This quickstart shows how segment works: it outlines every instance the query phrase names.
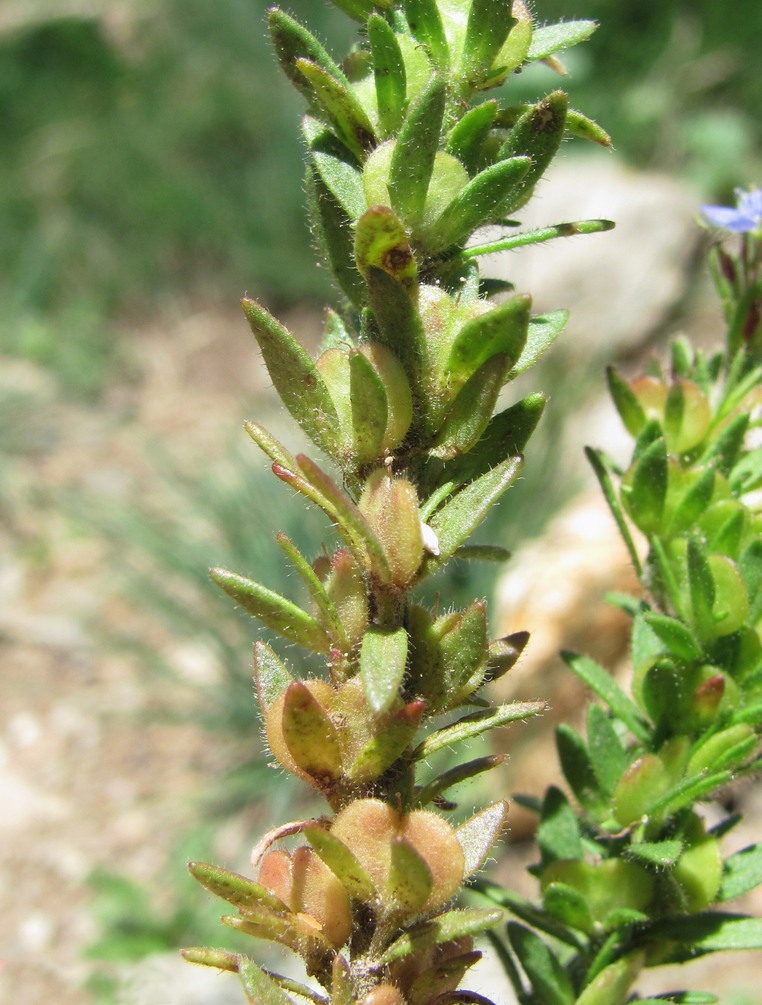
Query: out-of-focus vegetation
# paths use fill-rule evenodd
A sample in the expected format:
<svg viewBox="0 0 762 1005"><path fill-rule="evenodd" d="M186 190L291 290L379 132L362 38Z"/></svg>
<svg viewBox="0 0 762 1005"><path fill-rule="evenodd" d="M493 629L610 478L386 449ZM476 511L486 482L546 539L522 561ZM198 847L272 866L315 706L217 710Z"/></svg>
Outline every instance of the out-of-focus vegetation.
<svg viewBox="0 0 762 1005"><path fill-rule="evenodd" d="M28 0L0 11L0 120L3 124L0 166L0 350L33 358L55 369L68 389L96 398L117 357L120 320L140 322L170 297L233 304L246 288L282 300L325 295L326 287L305 230L296 121L300 111L287 86L279 86L263 23L267 0L164 0L148 6L135 0L82 0L64 5ZM619 152L639 163L689 174L716 197L756 175L760 164L762 80L758 67L762 6L755 0L726 5L712 0L649 0L636 4L591 0L570 7L567 0L545 0L541 17L597 17L602 25L590 44L569 54L571 100L593 112L614 135ZM317 0L293 0L287 6L324 37L341 40L351 29L345 17ZM529 72L508 85L529 97L548 85Z"/></svg>

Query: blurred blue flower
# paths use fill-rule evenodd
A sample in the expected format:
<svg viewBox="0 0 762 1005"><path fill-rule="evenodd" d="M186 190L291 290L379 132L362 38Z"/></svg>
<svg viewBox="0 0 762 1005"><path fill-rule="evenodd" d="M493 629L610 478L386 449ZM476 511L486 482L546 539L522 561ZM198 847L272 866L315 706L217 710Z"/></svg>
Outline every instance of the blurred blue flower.
<svg viewBox="0 0 762 1005"><path fill-rule="evenodd" d="M757 188L750 191L736 190L737 202L737 208L718 206L701 206L701 212L707 222L713 226L740 233L753 232L762 229L762 190Z"/></svg>

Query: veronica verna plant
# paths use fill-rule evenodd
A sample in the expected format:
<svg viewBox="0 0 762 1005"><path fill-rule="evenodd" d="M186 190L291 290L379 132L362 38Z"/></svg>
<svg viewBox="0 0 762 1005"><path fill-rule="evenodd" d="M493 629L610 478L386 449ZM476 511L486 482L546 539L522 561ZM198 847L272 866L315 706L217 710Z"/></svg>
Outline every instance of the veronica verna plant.
<svg viewBox="0 0 762 1005"><path fill-rule="evenodd" d="M636 439L632 464L625 472L593 450L589 454L644 586L644 599L621 600L633 617L633 691L628 697L602 667L571 653L566 660L602 700L590 706L586 740L567 726L557 733L561 764L575 802L554 787L537 806L541 905L475 877L504 830L508 804L496 801L456 827L448 819L450 788L499 765L502 754L459 761L438 776L427 767L433 754L544 710L541 703L492 704L482 688L513 668L528 638L525 632L490 641L484 600L441 613L414 602L415 587L454 558L503 560L502 548L468 544L470 535L519 475L525 447L546 405L542 394L529 394L493 415L501 389L533 364L563 330L565 311L533 317L530 296L479 276L481 254L610 227L598 219L518 232L516 220L567 134L609 145L608 136L555 90L533 105L510 105L485 97L531 61L563 72L557 53L592 34L589 20L538 27L523 0L334 0L361 27L361 41L340 65L305 27L275 8L268 21L280 65L306 101L307 190L314 237L342 295L340 310L327 309L323 344L316 360L259 303L246 297L242 304L279 397L329 465L290 451L254 421L245 426L281 481L324 511L340 535L339 547L310 561L282 534L280 547L310 593L309 611L233 572L215 568L211 576L235 601L288 642L320 655L325 673L297 680L273 647L255 643L254 678L272 760L324 797L325 815L276 825L254 848L255 880L197 861L189 866L196 879L235 908L224 924L294 951L313 980L311 987L263 969L247 956L215 949L185 949L189 961L239 974L249 1001L258 1005L451 1005L491 1001L458 987L479 956L473 937L487 931L521 1002L531 1005L617 1005L626 1001L642 968L723 948L761 945L759 922L706 909L755 886L762 874L759 846L723 860L719 841L734 817L708 830L694 805L757 766L762 674L762 544L753 493L762 483L762 448L750 444L760 400L759 261L756 238L746 233L741 256L718 250L713 259L730 329L726 350L708 358L677 342L669 369L630 383L612 370L610 388L626 426ZM474 232L488 224L501 229L489 244L473 243ZM466 884L478 891L480 906L456 906ZM669 1000L711 1002L697 995Z"/></svg>

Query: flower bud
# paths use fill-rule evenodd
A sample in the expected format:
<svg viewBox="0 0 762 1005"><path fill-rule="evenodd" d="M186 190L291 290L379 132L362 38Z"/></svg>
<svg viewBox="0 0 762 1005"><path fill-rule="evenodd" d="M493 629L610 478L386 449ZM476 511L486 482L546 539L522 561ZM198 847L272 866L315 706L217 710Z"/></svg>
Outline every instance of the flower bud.
<svg viewBox="0 0 762 1005"><path fill-rule="evenodd" d="M399 991L393 985L385 984L378 986L361 1000L360 1005L405 1005L406 1001Z"/></svg>
<svg viewBox="0 0 762 1005"><path fill-rule="evenodd" d="M382 545L390 566L393 583L400 588L407 588L415 576L423 558L423 541L417 493L413 484L408 479L391 477L385 469L376 469L368 479L359 504L362 511Z"/></svg>

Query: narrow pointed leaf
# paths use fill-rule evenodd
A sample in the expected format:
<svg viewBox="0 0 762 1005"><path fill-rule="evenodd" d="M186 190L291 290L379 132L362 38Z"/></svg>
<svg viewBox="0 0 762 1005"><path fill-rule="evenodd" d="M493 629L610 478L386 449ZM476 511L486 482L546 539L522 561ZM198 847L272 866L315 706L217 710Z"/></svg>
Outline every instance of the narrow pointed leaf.
<svg viewBox="0 0 762 1005"><path fill-rule="evenodd" d="M224 569L217 568L210 571L211 579L249 613L261 620L265 625L288 639L316 652L327 652L328 638L323 628L309 614L287 599L255 582Z"/></svg>
<svg viewBox="0 0 762 1005"><path fill-rule="evenodd" d="M606 371L609 393L623 423L628 432L635 438L647 422L647 417L642 405L629 384L612 365Z"/></svg>
<svg viewBox="0 0 762 1005"><path fill-rule="evenodd" d="M646 533L659 533L662 528L662 521L668 486L668 462L666 442L663 436L653 442L641 455L636 463L626 497L627 505L630 515L639 528Z"/></svg>
<svg viewBox="0 0 762 1005"><path fill-rule="evenodd" d="M284 741L296 764L302 771L315 778L335 779L341 774L341 759L340 746L336 729L326 712L306 686L301 681L295 681L287 688L282 716L282 728Z"/></svg>
<svg viewBox="0 0 762 1005"><path fill-rule="evenodd" d="M444 78L434 75L418 99L409 109L404 123L400 131L392 156L388 186L393 208L409 226L415 227L422 219L424 207L434 165L435 156L438 150L446 99L446 84Z"/></svg>
<svg viewBox="0 0 762 1005"><path fill-rule="evenodd" d="M454 559L465 561L470 561L474 560L501 563L507 562L511 557L511 553L509 550L497 545L465 545L459 547L454 554Z"/></svg>
<svg viewBox="0 0 762 1005"><path fill-rule="evenodd" d="M364 211L366 207L362 176L356 161L348 152L346 148L325 125L312 117L306 116L303 121L303 130L309 149L311 158L324 184L341 206L350 220L357 219Z"/></svg>
<svg viewBox="0 0 762 1005"><path fill-rule="evenodd" d="M385 434L389 417L389 410L386 390L380 376L364 354L357 352L351 354L349 359L350 379L350 397L352 413L353 435L353 447L357 458L372 458L382 455Z"/></svg>
<svg viewBox="0 0 762 1005"><path fill-rule="evenodd" d="M430 558L429 564L439 566L448 561L457 549L470 535L482 521L495 503L513 483L520 472L522 463L520 458L514 457L504 461L488 472L469 484L448 501L431 517L429 524L437 535L440 552L439 556Z"/></svg>
<svg viewBox="0 0 762 1005"><path fill-rule="evenodd" d="M488 472L507 458L522 454L543 413L547 400L543 394L536 393L528 396L492 418L478 441L467 454L460 456L447 467L445 474L457 485L473 480Z"/></svg>
<svg viewBox="0 0 762 1005"><path fill-rule="evenodd" d="M510 943L522 967L530 982L537 1001L545 1005L571 1005L575 1000L575 994L569 978L558 959L549 947L547 943L532 931L515 922L509 922L507 930Z"/></svg>
<svg viewBox="0 0 762 1005"><path fill-rule="evenodd" d="M449 63L449 50L438 6L436 0L403 0L403 8L412 34L419 42L427 48L435 64L441 68L446 68Z"/></svg>
<svg viewBox="0 0 762 1005"><path fill-rule="evenodd" d="M274 701L282 694L293 680L292 676L285 665L275 653L270 646L263 642L257 640L254 644L254 677L257 694L263 715L265 715Z"/></svg>
<svg viewBox="0 0 762 1005"><path fill-rule="evenodd" d="M356 267L351 226L353 221L341 204L326 185L316 167L307 169L305 180L308 208L311 226L319 251L344 295L358 311L366 306L367 294L365 284Z"/></svg>
<svg viewBox="0 0 762 1005"><path fill-rule="evenodd" d="M673 510L667 530L668 535L675 535L692 529L701 516L706 510L713 495L715 484L715 469L710 467L702 472L696 481L692 483Z"/></svg>
<svg viewBox="0 0 762 1005"><path fill-rule="evenodd" d="M505 381L505 375L510 365L510 359L501 353L489 358L462 386L446 415L430 451L430 456L448 460L467 452L478 442L489 422L500 392Z"/></svg>
<svg viewBox="0 0 762 1005"><path fill-rule="evenodd" d="M370 564L373 572L381 581L388 582L391 575L387 559L382 547L362 513L349 496L324 472L309 458L304 455L297 455L297 464L302 475L317 491L324 502L326 511L335 519L346 540L354 546L354 550L364 557L366 564Z"/></svg>
<svg viewBox="0 0 762 1005"><path fill-rule="evenodd" d="M512 15L513 0L473 0L468 17L460 71L460 76L473 87L477 87L488 75L493 63L504 44L515 21Z"/></svg>
<svg viewBox="0 0 762 1005"><path fill-rule="evenodd" d="M364 691L370 707L374 713L380 714L388 710L398 696L405 672L408 646L408 637L405 628L389 630L371 626L364 635L360 652L360 670Z"/></svg>
<svg viewBox="0 0 762 1005"><path fill-rule="evenodd" d="M580 859L583 851L580 823L575 812L565 794L558 787L552 786L546 791L542 804L541 817L537 833L537 840L542 856L543 865L558 861Z"/></svg>
<svg viewBox="0 0 762 1005"><path fill-rule="evenodd" d="M365 23L368 17L376 6L387 6L386 0L330 0L335 6L356 20Z"/></svg>
<svg viewBox="0 0 762 1005"><path fill-rule="evenodd" d="M688 580L692 615L694 626L701 635L712 638L713 634L714 623L713 610L716 592L713 576L704 549L694 537L688 540L687 558Z"/></svg>
<svg viewBox="0 0 762 1005"><path fill-rule="evenodd" d="M319 959L329 958L332 952L332 946L325 937L311 925L297 915L291 914L278 916L270 912L259 911L253 909L248 912L246 917L234 916L222 916L221 921L230 928L248 935L274 942L286 947L303 956L312 956Z"/></svg>
<svg viewBox="0 0 762 1005"><path fill-rule="evenodd" d="M682 841L675 839L656 842L634 842L629 845L628 856L662 868L673 866L680 857L685 847Z"/></svg>
<svg viewBox="0 0 762 1005"><path fill-rule="evenodd" d="M609 467L603 453L590 447L585 447L585 454L593 469L607 503L627 549L637 576L642 576L642 569L637 550L628 526L614 486Z"/></svg>
<svg viewBox="0 0 762 1005"><path fill-rule="evenodd" d="M468 260L489 254L493 254L541 243L558 238L576 236L582 234L593 234L613 230L614 222L603 219L594 219L569 222L529 231L521 231L504 236L494 241L483 244L469 246L461 253L461 257Z"/></svg>
<svg viewBox="0 0 762 1005"><path fill-rule="evenodd" d="M462 782L502 764L506 758L503 754L496 754L483 757L455 766L422 787L416 794L413 801L413 808L424 808L452 787Z"/></svg>
<svg viewBox="0 0 762 1005"><path fill-rule="evenodd" d="M510 368L514 367L521 355L526 342L531 304L531 298L525 294L519 294L463 325L453 341L444 369L445 379L450 390L460 388L485 362L498 353L505 354L510 361Z"/></svg>
<svg viewBox="0 0 762 1005"><path fill-rule="evenodd" d="M597 694L611 710L630 730L637 739L647 743L650 739L650 728L643 718L637 706L629 699L607 671L591 659L565 650L561 656L575 674Z"/></svg>
<svg viewBox="0 0 762 1005"><path fill-rule="evenodd" d="M375 142L373 127L364 110L353 93L346 84L330 74L317 64L307 59L299 59L295 65L312 87L316 99L328 120L335 129L339 138L362 163Z"/></svg>
<svg viewBox="0 0 762 1005"><path fill-rule="evenodd" d="M524 156L515 156L490 166L471 179L449 204L435 222L427 228L426 247L429 254L438 254L454 246L464 244L476 229L503 216L503 206L506 200L512 201L512 194L521 184L531 168L531 159Z"/></svg>
<svg viewBox="0 0 762 1005"><path fill-rule="evenodd" d="M277 896L260 884L240 875L207 863L189 862L188 868L193 877L210 892L233 905L243 912L250 907L264 908L283 913L287 909Z"/></svg>
<svg viewBox="0 0 762 1005"><path fill-rule="evenodd" d="M365 902L372 901L376 893L375 886L362 865L346 845L324 828L311 826L304 829L303 833L315 852L341 882L351 896Z"/></svg>
<svg viewBox="0 0 762 1005"><path fill-rule="evenodd" d="M627 754L610 718L599 705L592 702L588 710L587 725L588 746L594 772L599 785L606 795L611 796L621 776L627 768L628 762Z"/></svg>
<svg viewBox="0 0 762 1005"><path fill-rule="evenodd" d="M383 728L365 744L347 770L347 775L356 783L370 782L376 780L396 761L400 759L408 748L420 724L426 706L422 700L410 702L384 723Z"/></svg>
<svg viewBox="0 0 762 1005"><path fill-rule="evenodd" d="M371 48L377 104L382 135L387 136L394 134L400 127L404 116L407 88L405 67L399 44L393 30L385 20L377 14L372 14L367 23L368 38Z"/></svg>
<svg viewBox="0 0 762 1005"><path fill-rule="evenodd" d="M484 102L468 110L458 121L449 134L446 148L447 152L456 157L471 174L475 173L481 156L482 146L495 122L498 106L495 100Z"/></svg>
<svg viewBox="0 0 762 1005"><path fill-rule="evenodd" d="M255 301L245 297L241 303L250 326L257 340L270 376L285 406L307 435L320 447L330 453L334 445L338 418L329 392L312 359L286 328Z"/></svg>
<svg viewBox="0 0 762 1005"><path fill-rule="evenodd" d="M279 533L276 538L281 547L304 582L315 605L322 615L333 644L343 652L348 652L350 645L340 619L337 609L328 595L323 584L315 573L311 565L299 551L291 540L284 533Z"/></svg>
<svg viewBox="0 0 762 1005"><path fill-rule="evenodd" d="M589 808L595 805L600 794L597 779L590 752L580 735L569 724L561 723L556 729L556 744L560 765L567 782L580 805Z"/></svg>
<svg viewBox="0 0 762 1005"><path fill-rule="evenodd" d="M709 447L702 457L702 461L711 462L723 474L728 475L738 460L743 446L745 436L749 426L750 416L747 412L732 420L719 435L711 439Z"/></svg>
<svg viewBox="0 0 762 1005"><path fill-rule="evenodd" d="M456 836L463 850L465 861L464 877L469 877L484 865L505 826L508 813L508 802L502 801L493 804L475 814L456 829Z"/></svg>
<svg viewBox="0 0 762 1005"><path fill-rule="evenodd" d="M539 358L554 342L565 326L569 315L567 310L560 310L530 319L528 327L526 341L521 355L509 374L507 379L512 380L532 366Z"/></svg>
<svg viewBox="0 0 762 1005"><path fill-rule="evenodd" d="M294 1005L293 1000L279 987L275 981L253 962L248 960L241 963L238 972L246 994L251 1005Z"/></svg>
<svg viewBox="0 0 762 1005"><path fill-rule="evenodd" d="M593 34L597 27L596 22L591 20L576 20L563 22L542 27L535 28L527 57L528 60L539 60L547 58L557 52L586 40Z"/></svg>
<svg viewBox="0 0 762 1005"><path fill-rule="evenodd" d="M275 51L282 68L296 88L302 92L308 99L312 98L312 89L297 68L297 59L307 59L319 66L336 80L347 84L346 77L321 44L307 29L281 10L273 8L269 11L268 20Z"/></svg>
<svg viewBox="0 0 762 1005"><path fill-rule="evenodd" d="M393 909L401 911L408 915L420 911L432 892L433 886L433 879L431 871L422 857L410 843L402 837L392 842L388 883L382 899Z"/></svg>
<svg viewBox="0 0 762 1005"><path fill-rule="evenodd" d="M379 340L399 358L411 379L411 387L415 387L423 370L427 356L426 342L420 316L408 289L384 270L371 266L368 270L367 281L370 302L379 330Z"/></svg>
<svg viewBox="0 0 762 1005"><path fill-rule="evenodd" d="M513 722L526 720L545 711L547 706L541 702L515 702L491 708L480 710L464 717L452 724L429 735L416 749L413 754L414 760L424 760L437 751L463 740L470 739L492 729L507 725Z"/></svg>
<svg viewBox="0 0 762 1005"><path fill-rule="evenodd" d="M576 110L568 108L566 120L566 130L569 135L596 143L605 147L612 147L612 140L610 136L598 123Z"/></svg>
<svg viewBox="0 0 762 1005"><path fill-rule="evenodd" d="M702 657L702 647L689 627L683 622L671 617L655 612L646 612L643 619L668 648L669 653L686 662L694 662Z"/></svg>
<svg viewBox="0 0 762 1005"><path fill-rule="evenodd" d="M433 946L461 938L478 934L499 923L503 917L502 910L463 909L450 911L422 924L414 926L398 938L386 951L380 959L381 964L386 965Z"/></svg>
<svg viewBox="0 0 762 1005"><path fill-rule="evenodd" d="M237 973L241 962L241 957L237 954L215 949L203 947L191 947L180 950L180 955L188 962L217 969L223 971Z"/></svg>
<svg viewBox="0 0 762 1005"><path fill-rule="evenodd" d="M654 922L648 929L649 936L673 940L700 952L712 952L732 950L762 949L762 920L741 915L717 912L708 912L683 917L667 918Z"/></svg>
<svg viewBox="0 0 762 1005"><path fill-rule="evenodd" d="M251 438L273 462L293 470L296 466L296 461L283 445L265 429L255 422L247 421L244 425L244 429Z"/></svg>
<svg viewBox="0 0 762 1005"><path fill-rule="evenodd" d="M754 889L762 883L762 842L747 847L728 857L723 864L723 872L721 884L717 899L720 902L731 900Z"/></svg>

